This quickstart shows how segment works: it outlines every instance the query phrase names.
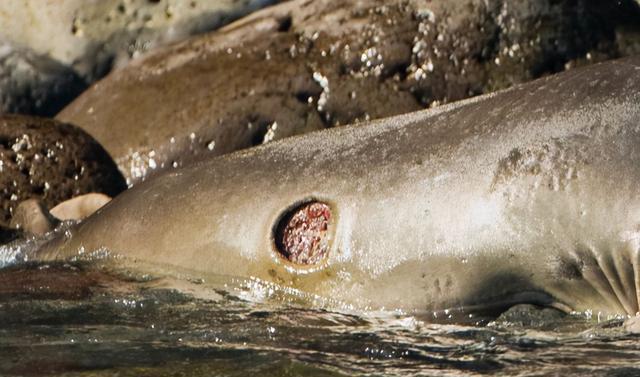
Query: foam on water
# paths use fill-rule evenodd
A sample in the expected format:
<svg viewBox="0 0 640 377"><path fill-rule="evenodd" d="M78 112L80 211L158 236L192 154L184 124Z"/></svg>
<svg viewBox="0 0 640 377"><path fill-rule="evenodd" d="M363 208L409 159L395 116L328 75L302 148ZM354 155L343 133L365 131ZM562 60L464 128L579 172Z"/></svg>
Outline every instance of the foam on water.
<svg viewBox="0 0 640 377"><path fill-rule="evenodd" d="M0 269L26 262L32 261L39 248L43 245L59 235L70 232L70 228L76 223L73 221L62 221L53 231L41 236L32 236L18 239L12 242L0 246Z"/></svg>
<svg viewBox="0 0 640 377"><path fill-rule="evenodd" d="M23 255L22 248L18 246L2 245L0 248L0 268L2 268L16 264L18 262L23 260Z"/></svg>

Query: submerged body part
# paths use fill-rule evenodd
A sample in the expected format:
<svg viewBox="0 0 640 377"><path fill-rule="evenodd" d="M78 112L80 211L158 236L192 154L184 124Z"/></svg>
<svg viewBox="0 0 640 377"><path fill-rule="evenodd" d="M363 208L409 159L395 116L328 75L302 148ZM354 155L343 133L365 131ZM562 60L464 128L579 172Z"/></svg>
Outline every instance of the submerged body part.
<svg viewBox="0 0 640 377"><path fill-rule="evenodd" d="M58 260L97 250L110 250L135 270L138 261L208 273L256 278L365 308L401 310L410 313L472 313L502 309L521 302L570 310L633 314L638 311L640 287L640 58L630 58L570 71L500 92L433 109L388 118L368 124L317 132L210 159L160 175L131 188L66 234L46 245L35 257L44 260Z"/></svg>

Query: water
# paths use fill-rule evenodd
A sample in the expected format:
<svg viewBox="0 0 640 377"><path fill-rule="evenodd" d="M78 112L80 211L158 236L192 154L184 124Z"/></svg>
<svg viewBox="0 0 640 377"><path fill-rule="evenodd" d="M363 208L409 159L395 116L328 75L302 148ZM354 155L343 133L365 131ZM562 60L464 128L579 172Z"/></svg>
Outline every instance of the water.
<svg viewBox="0 0 640 377"><path fill-rule="evenodd" d="M389 375L407 376L546 375L640 376L640 335L626 332L620 319L602 322L579 315L561 315L550 310L514 311L498 320L479 319L477 324L429 324L415 317L391 313L373 313L335 312L310 304L309 298L255 282L215 276L200 280L178 273L164 279L109 270L104 266L87 263L54 265L33 264L10 267L0 271L0 375L127 376L206 376L217 375L240 376L366 376Z"/></svg>

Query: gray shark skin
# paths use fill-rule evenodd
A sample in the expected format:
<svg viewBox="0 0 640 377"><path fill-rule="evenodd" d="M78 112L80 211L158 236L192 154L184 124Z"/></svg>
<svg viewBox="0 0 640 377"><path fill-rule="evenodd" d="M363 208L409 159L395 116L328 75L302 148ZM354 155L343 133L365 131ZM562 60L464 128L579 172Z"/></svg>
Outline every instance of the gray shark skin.
<svg viewBox="0 0 640 377"><path fill-rule="evenodd" d="M440 312L470 314L526 302L568 310L629 314L639 312L640 265L640 58L635 57L573 70L499 92L428 110L392 117L365 124L310 133L204 161L154 177L126 191L74 229L40 249L36 257L42 260L62 260L100 249L124 256L133 269L139 261L209 273L256 278L365 308L401 310L410 313ZM282 249L297 250L296 232L308 226L318 235L306 260L288 258ZM306 204L319 202L319 210L303 228L293 215Z"/></svg>

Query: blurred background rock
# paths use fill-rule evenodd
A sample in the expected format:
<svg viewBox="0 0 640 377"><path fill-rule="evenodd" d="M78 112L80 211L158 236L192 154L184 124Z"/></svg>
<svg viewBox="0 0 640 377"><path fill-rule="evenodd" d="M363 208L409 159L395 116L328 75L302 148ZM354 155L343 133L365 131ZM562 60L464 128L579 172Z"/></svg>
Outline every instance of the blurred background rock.
<svg viewBox="0 0 640 377"><path fill-rule="evenodd" d="M275 2L275 0L195 0L189 1L167 0L2 0L0 4L0 112L8 112L52 116L91 83L102 77L116 67L124 66L130 60L157 46L215 29L256 9Z"/></svg>
<svg viewBox="0 0 640 377"><path fill-rule="evenodd" d="M193 37L177 44L159 48L114 73L85 92L58 115L58 119L78 125L96 138L112 155L131 183L165 167L177 167L203 156L221 154L301 133L400 114L435 106L494 91L578 66L637 53L640 49L640 8L635 1L555 0L386 0L293 0L260 10L217 31Z"/></svg>

